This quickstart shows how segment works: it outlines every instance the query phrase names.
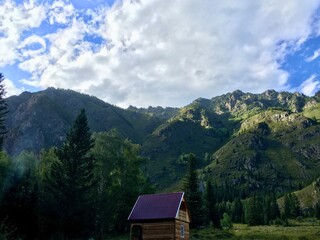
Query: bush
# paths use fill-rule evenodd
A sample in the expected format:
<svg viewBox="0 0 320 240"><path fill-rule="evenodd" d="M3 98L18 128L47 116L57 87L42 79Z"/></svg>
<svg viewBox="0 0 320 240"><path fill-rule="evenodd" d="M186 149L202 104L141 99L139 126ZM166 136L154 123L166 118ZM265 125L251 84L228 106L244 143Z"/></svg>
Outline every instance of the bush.
<svg viewBox="0 0 320 240"><path fill-rule="evenodd" d="M233 228L233 224L230 217L226 212L225 214L224 212L223 217L220 221L220 226L221 224L222 229L231 229Z"/></svg>

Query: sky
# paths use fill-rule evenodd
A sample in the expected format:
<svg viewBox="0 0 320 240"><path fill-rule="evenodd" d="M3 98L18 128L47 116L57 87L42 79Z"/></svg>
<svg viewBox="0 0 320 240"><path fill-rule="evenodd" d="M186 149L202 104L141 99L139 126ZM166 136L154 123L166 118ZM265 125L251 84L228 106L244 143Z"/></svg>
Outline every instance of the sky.
<svg viewBox="0 0 320 240"><path fill-rule="evenodd" d="M26 91L36 92L51 87L69 89L95 96L107 102L124 108L130 105L139 107L158 106L167 106L182 107L200 97L209 98L239 89L245 92L260 93L270 89L281 91L299 92L312 97L320 88L320 0L292 0L288 1L270 0L169 0L80 0L0 0L0 71L4 74L7 97Z"/></svg>

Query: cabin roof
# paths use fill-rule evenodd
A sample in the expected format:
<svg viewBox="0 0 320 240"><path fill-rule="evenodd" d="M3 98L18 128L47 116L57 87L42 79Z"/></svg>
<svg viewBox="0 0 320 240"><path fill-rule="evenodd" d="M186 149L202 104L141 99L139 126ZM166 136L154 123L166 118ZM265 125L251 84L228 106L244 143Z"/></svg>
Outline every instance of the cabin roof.
<svg viewBox="0 0 320 240"><path fill-rule="evenodd" d="M137 220L141 220L164 219L174 219L178 217L180 206L184 196L184 192L179 192L175 193L165 193L159 194L143 195L139 196L128 218L128 220L132 221Z"/></svg>

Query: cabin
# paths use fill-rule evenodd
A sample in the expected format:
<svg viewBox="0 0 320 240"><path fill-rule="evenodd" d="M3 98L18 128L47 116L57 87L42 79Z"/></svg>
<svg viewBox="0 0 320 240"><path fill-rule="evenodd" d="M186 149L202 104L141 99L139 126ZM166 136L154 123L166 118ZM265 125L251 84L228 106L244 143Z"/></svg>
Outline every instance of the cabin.
<svg viewBox="0 0 320 240"><path fill-rule="evenodd" d="M190 216L183 192L179 192L175 193L168 193L145 195L139 196L128 218L131 224L130 231L130 239L133 240L173 240L189 240L189 230Z"/></svg>

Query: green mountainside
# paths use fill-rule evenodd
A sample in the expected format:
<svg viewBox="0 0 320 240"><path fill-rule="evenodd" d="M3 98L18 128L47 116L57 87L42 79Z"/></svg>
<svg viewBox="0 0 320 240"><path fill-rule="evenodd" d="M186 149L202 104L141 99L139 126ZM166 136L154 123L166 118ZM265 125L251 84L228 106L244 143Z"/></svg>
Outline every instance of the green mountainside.
<svg viewBox="0 0 320 240"><path fill-rule="evenodd" d="M320 199L320 180L318 177L318 179L302 189L298 190L293 192L297 197L299 201L301 207L303 211L306 211L312 209L317 203ZM281 197L278 201L279 205L283 210L284 207L284 197Z"/></svg>
<svg viewBox="0 0 320 240"><path fill-rule="evenodd" d="M257 190L274 188L281 192L296 188L300 185L308 184L319 175L316 170L320 163L319 93L314 97L307 97L298 93L277 92L270 90L260 94L245 93L238 91L210 99L198 99L189 105L180 109L179 113L157 128L146 140L142 145L143 153L150 158L146 170L159 188L165 188L175 183L177 188L182 185L180 179L185 173L185 166L181 160L185 153L192 152L196 154L198 158L200 172L204 180L211 175L215 183L219 185L235 185L244 190Z"/></svg>
<svg viewBox="0 0 320 240"><path fill-rule="evenodd" d="M256 191L272 189L276 189L279 193L297 189L302 186L306 186L316 179L320 175L317 170L320 166L320 95L319 91L314 97L308 97L299 93L278 92L270 90L260 94L243 93L239 90L209 99L200 98L188 105L179 109L175 108L150 107L146 109L131 106L127 109L123 109L113 106L94 97L68 90L50 89L36 93L30 93L26 92L18 96L8 98L9 112L7 122L8 135L5 144L5 150L14 156L23 150L29 150L37 152L42 148L60 144L80 108L86 109L91 130L96 132L105 131L115 128L124 136L141 145L141 154L148 158L144 167L145 171L152 183L160 190L168 189L179 190L187 168L185 155L191 152L197 156L197 164L202 180L212 177L213 182L218 185L229 186L235 186L242 191Z"/></svg>

